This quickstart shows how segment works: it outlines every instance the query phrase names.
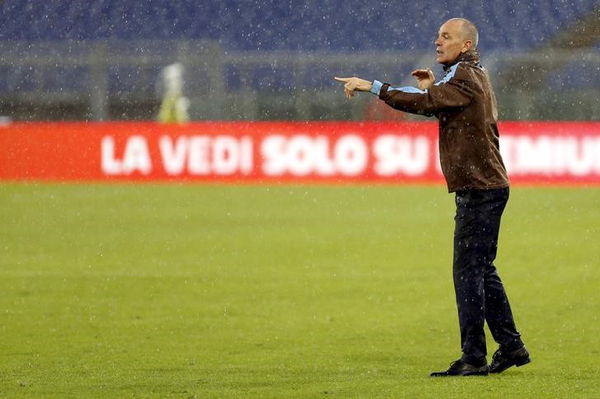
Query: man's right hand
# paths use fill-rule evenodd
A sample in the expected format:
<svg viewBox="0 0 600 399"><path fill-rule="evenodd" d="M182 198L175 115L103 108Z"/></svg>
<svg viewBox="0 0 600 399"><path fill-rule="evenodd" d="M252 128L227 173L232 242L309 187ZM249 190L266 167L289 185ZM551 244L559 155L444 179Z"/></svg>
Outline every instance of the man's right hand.
<svg viewBox="0 0 600 399"><path fill-rule="evenodd" d="M417 79L418 88L422 90L428 89L432 86L435 81L434 73L429 69L417 69L410 74Z"/></svg>
<svg viewBox="0 0 600 399"><path fill-rule="evenodd" d="M356 77L343 78L335 77L334 78L336 81L345 83L344 87L345 95L349 99L354 95L354 91L364 91L369 92L372 87L372 82L367 80Z"/></svg>

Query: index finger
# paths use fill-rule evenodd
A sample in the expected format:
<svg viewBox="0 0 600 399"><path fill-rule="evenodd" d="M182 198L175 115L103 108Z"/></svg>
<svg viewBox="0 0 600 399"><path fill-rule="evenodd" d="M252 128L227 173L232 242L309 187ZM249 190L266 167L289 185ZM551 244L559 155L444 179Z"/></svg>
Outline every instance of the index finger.
<svg viewBox="0 0 600 399"><path fill-rule="evenodd" d="M346 78L334 77L335 80L340 82L344 82L346 83L352 78Z"/></svg>

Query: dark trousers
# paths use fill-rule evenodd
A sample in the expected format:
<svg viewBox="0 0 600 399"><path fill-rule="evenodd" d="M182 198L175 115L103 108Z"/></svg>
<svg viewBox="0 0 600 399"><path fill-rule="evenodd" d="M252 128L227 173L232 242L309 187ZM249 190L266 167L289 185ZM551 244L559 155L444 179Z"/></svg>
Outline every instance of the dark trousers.
<svg viewBox="0 0 600 399"><path fill-rule="evenodd" d="M456 193L456 209L455 223L453 273L459 319L463 360L474 365L484 361L487 353L484 330L484 321L487 323L494 339L502 349L513 350L524 346L516 329L508 299L501 280L493 263L496 255L501 216L508 200L509 188L501 189L460 191Z"/></svg>

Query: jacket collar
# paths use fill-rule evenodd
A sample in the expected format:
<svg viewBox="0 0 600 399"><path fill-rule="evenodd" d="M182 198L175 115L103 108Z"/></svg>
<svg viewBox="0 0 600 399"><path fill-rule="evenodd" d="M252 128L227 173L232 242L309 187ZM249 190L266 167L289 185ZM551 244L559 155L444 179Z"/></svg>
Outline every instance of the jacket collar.
<svg viewBox="0 0 600 399"><path fill-rule="evenodd" d="M444 71L446 71L454 65L460 62L465 62L470 63L479 64L480 60L480 56L478 50L474 49L461 54L453 61L444 65L443 67Z"/></svg>

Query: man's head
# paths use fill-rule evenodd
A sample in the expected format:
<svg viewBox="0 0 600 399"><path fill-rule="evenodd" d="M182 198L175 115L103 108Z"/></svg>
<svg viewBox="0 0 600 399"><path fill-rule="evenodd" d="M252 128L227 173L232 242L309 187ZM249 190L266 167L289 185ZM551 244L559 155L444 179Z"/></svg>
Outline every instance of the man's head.
<svg viewBox="0 0 600 399"><path fill-rule="evenodd" d="M468 20L461 18L452 18L444 23L439 29L438 36L435 42L436 48L436 61L441 64L449 64L457 59L459 55L477 47L478 41L478 32L476 26Z"/></svg>

